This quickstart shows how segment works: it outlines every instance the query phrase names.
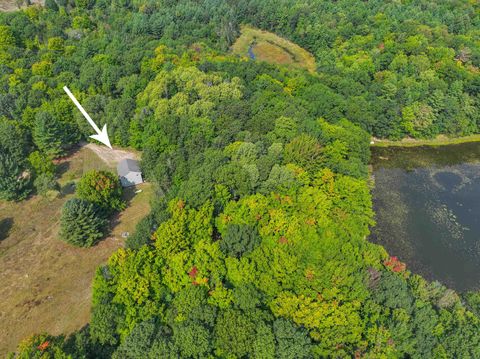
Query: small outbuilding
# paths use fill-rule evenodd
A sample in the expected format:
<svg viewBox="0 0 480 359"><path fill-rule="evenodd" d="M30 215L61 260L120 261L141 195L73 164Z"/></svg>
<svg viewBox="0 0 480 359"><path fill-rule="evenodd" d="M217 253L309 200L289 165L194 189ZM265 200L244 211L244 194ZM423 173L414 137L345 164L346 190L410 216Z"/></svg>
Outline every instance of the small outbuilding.
<svg viewBox="0 0 480 359"><path fill-rule="evenodd" d="M142 175L138 161L131 159L123 159L118 163L117 168L118 175L120 179L121 183L123 187L128 187L143 183Z"/></svg>

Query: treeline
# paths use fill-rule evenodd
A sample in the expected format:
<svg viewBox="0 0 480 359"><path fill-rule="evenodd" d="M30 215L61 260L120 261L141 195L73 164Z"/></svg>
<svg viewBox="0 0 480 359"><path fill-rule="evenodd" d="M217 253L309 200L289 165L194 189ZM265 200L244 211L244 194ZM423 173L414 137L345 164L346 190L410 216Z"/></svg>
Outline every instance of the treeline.
<svg viewBox="0 0 480 359"><path fill-rule="evenodd" d="M35 8L0 16L0 112L0 155L14 167L5 183L18 188L0 187L3 195L29 192L28 172L35 174L29 152L47 160L63 154L67 146L91 133L61 90L67 83L92 116L107 122L113 143L141 148L143 172L157 187L152 213L139 224L136 232L95 276L92 318L89 326L67 338L40 335L26 339L18 348L17 357L90 358L313 358L317 357L416 358L480 357L479 302L477 293L461 298L454 292L410 273L397 258L390 258L381 247L365 241L374 222L367 177L370 134L396 138L407 134L429 136L440 132L467 133L476 131L476 109L469 111L463 104L478 101L475 85L478 56L475 40L478 11L474 3L389 2L235 2L109 2L80 0L75 2L46 2L46 11ZM319 72L315 74L234 58L222 53L235 38L242 21L278 32L306 47L317 56ZM418 127L418 111L424 111L434 91L459 105L452 118L440 106L429 126ZM455 59L462 47L471 50L464 62ZM8 133L18 134L19 141L12 141Z"/></svg>
<svg viewBox="0 0 480 359"><path fill-rule="evenodd" d="M84 0L50 0L46 2L47 11L32 6L23 12L0 14L0 120L3 126L14 126L23 133L26 143L21 142L13 148L3 147L1 177L19 178L27 170L35 176L32 164L24 160L31 152L38 151L43 161L62 155L68 146L89 135L89 127L62 92L62 85L68 84L93 117L105 119L114 143L125 146L138 143L138 139L133 138L130 123L136 108L135 97L157 73L154 50L160 42L169 45L179 55L191 45L200 41L219 51L226 51L238 35L241 23L248 23L287 37L311 51L317 59L319 82L304 90L305 108L309 113L335 121L347 118L374 136L398 139L405 136L432 137L441 133L458 136L478 133L480 76L478 70L480 60L478 3L465 1L417 1L401 3L394 1L345 1L329 2L307 1L300 4L293 0L273 1L240 1L231 3L222 1L193 2L185 0L176 2ZM33 177L21 184L7 179L0 187L1 196L8 199L23 198L30 191ZM36 188L41 192L49 188L50 175Z"/></svg>

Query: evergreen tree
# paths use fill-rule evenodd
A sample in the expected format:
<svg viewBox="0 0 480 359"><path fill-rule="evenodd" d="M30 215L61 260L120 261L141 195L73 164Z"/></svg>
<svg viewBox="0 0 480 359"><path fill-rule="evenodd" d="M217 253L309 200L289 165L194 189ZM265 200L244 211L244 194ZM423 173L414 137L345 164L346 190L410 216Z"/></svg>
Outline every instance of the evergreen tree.
<svg viewBox="0 0 480 359"><path fill-rule="evenodd" d="M25 174L24 169L20 167L18 162L16 162L13 156L7 152L0 151L0 199L9 200L21 200L26 198L30 191L29 182L29 176Z"/></svg>
<svg viewBox="0 0 480 359"><path fill-rule="evenodd" d="M27 146L25 138L19 128L9 121L0 117L0 199L11 200L20 200L25 198L29 192L29 177L26 171L25 160Z"/></svg>
<svg viewBox="0 0 480 359"><path fill-rule="evenodd" d="M52 115L46 112L39 112L36 116L36 118L33 130L33 140L37 147L45 154L53 157L57 157L63 155L64 151L62 143L63 136L62 135L62 126Z"/></svg>
<svg viewBox="0 0 480 359"><path fill-rule="evenodd" d="M103 237L106 221L95 204L85 200L73 198L66 202L62 210L60 238L68 243L72 244L76 246L87 247L94 245L97 241Z"/></svg>

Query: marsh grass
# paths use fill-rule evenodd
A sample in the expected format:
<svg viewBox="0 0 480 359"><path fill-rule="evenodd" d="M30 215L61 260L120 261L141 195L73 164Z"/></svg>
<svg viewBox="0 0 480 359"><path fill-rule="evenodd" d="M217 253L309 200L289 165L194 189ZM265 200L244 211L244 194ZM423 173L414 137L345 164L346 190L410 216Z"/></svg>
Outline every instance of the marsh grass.
<svg viewBox="0 0 480 359"><path fill-rule="evenodd" d="M301 47L275 34L248 26L243 26L241 30L241 35L232 46L232 52L242 57L248 58L248 50L251 45L257 60L275 64L291 66L299 68L303 68L311 72L315 72L316 68L315 59L313 55Z"/></svg>

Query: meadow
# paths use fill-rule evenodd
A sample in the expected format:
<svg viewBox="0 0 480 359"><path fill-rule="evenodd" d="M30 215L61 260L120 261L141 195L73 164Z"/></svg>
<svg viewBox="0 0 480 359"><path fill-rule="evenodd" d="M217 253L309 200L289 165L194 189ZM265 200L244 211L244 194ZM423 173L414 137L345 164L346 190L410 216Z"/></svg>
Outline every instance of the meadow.
<svg viewBox="0 0 480 359"><path fill-rule="evenodd" d="M304 68L311 72L315 72L316 68L315 59L310 53L301 47L273 33L246 26L241 27L241 35L231 47L233 53L242 57L249 57L249 49L251 48L256 60L263 61L270 63L290 66L298 68Z"/></svg>

